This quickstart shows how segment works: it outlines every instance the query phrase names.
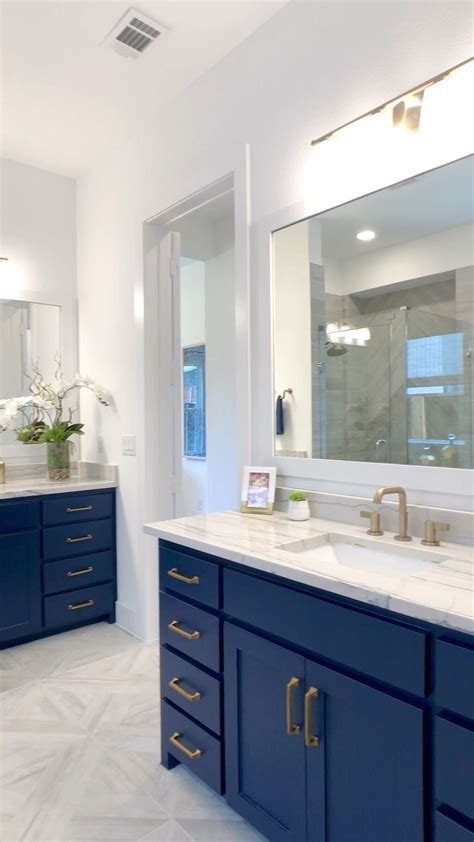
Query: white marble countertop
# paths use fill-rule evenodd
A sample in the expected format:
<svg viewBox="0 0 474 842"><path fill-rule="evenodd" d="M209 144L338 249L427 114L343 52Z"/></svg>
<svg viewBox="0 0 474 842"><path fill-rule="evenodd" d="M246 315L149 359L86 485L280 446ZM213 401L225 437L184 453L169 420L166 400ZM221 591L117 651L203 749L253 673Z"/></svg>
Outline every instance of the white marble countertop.
<svg viewBox="0 0 474 842"><path fill-rule="evenodd" d="M57 481L49 481L46 479L29 479L25 478L21 480L8 482L0 485L0 501L3 499L11 499L41 495L94 490L100 489L115 488L117 484L115 481L89 479L79 476L73 477L67 480Z"/></svg>
<svg viewBox="0 0 474 842"><path fill-rule="evenodd" d="M282 549L279 545L292 540L300 540L322 532L342 533L373 542L374 547L400 547L392 533L385 533L382 538L367 536L365 527L359 528L349 524L312 518L304 522L291 522L284 513L276 512L271 516L242 514L235 512L223 512L165 521L144 525L145 533L229 560L245 567L263 571L297 582L391 610L397 613L468 633L474 634L474 560L471 548L464 545L442 542L442 546L431 549L423 547L418 538L405 547L424 551L429 561L431 555L444 555L447 559L440 562L433 561L433 568L408 575L401 573L399 578L385 575L382 569L374 573L354 568L338 566L326 561L306 562L295 553Z"/></svg>

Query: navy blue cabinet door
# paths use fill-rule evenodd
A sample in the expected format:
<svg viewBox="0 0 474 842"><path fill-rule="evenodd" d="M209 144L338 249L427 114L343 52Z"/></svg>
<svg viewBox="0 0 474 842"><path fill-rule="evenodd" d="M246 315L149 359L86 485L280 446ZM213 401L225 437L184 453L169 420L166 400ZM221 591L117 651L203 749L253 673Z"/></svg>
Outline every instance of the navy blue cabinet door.
<svg viewBox="0 0 474 842"><path fill-rule="evenodd" d="M284 648L238 628L229 623L224 623L226 754L226 798L231 806L273 842L301 842L306 838L305 773L303 719L304 659Z"/></svg>
<svg viewBox="0 0 474 842"><path fill-rule="evenodd" d="M424 839L423 802L423 713L417 707L312 662L306 661L306 693L314 688L319 694L312 693L307 704L308 729L311 736L318 738L320 744L309 746L306 750L308 808L308 842L397 842L420 842Z"/></svg>
<svg viewBox="0 0 474 842"><path fill-rule="evenodd" d="M30 531L0 535L0 643L39 632L41 628L41 576L39 531Z"/></svg>

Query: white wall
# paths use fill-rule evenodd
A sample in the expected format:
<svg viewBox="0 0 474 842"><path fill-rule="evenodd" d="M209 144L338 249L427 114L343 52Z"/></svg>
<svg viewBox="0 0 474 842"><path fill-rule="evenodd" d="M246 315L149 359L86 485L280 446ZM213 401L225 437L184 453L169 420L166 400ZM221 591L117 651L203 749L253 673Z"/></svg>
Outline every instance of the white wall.
<svg viewBox="0 0 474 842"><path fill-rule="evenodd" d="M339 282L337 290L332 284L331 291L341 295L351 294L379 288L400 282L458 269L469 265L473 262L474 225L466 224L417 239L370 252L366 255L360 255L351 259L336 261L339 265Z"/></svg>
<svg viewBox="0 0 474 842"><path fill-rule="evenodd" d="M74 180L6 159L0 159L0 254L9 258L8 270L12 277L11 296L15 298L15 292L26 290L41 293L68 295L76 298L76 185ZM4 296L5 288L3 280L0 295Z"/></svg>
<svg viewBox="0 0 474 842"><path fill-rule="evenodd" d="M276 437L276 450L304 450L309 457L312 453L312 391L310 262L309 229L308 223L303 222L275 233L273 240L274 280L274 359L275 397L288 388L293 389L293 394L285 396L284 403L285 433ZM320 257L320 249L315 252Z"/></svg>
<svg viewBox="0 0 474 842"><path fill-rule="evenodd" d="M127 601L131 608L126 622L136 633L146 637L156 636L156 594L151 604L147 595L156 589L156 543L142 534L145 507L143 469L147 456L144 450L144 383L142 375L143 321L143 221L233 170L247 143L250 147L252 221L257 225L264 217L297 202L307 203L309 212L322 210L422 169L421 161L433 166L456 157L461 138L449 134L438 140L435 151L420 145L414 158L407 154L402 161L393 155L377 163L347 159L327 168L324 183L308 178L309 140L468 57L471 51L471 5L466 2L439 2L428 5L424 2L362 2L351 0L347 2L292 2L156 116L151 109L148 125L115 142L102 166L80 180L78 195L79 283L81 321L80 350L82 364L115 393L116 412L103 417L108 459L120 464L119 540L133 570ZM271 440L265 396L274 396L262 355L269 355L268 279L253 268L252 279L252 410L253 424L262 428L254 435L254 456L264 458ZM86 423L85 457L96 458L96 407L84 400L83 419ZM125 431L137 431L137 460L120 456L120 434ZM269 241L262 245L268 260Z"/></svg>

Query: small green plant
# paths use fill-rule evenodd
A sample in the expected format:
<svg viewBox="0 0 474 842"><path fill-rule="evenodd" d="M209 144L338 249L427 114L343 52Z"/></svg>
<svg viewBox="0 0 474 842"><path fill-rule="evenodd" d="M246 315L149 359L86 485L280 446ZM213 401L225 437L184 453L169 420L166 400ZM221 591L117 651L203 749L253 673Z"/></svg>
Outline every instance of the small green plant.
<svg viewBox="0 0 474 842"><path fill-rule="evenodd" d="M294 490L290 492L289 496L289 500L292 501L299 502L304 501L307 499L305 493L301 491L297 490Z"/></svg>
<svg viewBox="0 0 474 842"><path fill-rule="evenodd" d="M57 421L50 427L45 427L38 440L40 442L48 443L55 442L63 442L68 440L73 435L84 435L82 423L72 423L65 421Z"/></svg>

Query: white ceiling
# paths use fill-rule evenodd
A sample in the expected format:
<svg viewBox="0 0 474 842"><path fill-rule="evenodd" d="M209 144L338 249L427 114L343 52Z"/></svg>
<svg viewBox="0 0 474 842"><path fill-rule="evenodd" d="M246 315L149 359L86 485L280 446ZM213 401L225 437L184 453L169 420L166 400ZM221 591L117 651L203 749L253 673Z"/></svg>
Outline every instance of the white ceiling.
<svg viewBox="0 0 474 842"><path fill-rule="evenodd" d="M196 0L173 0L169 2L138 2L133 6L169 29L138 60L121 58L111 49L100 43L133 3L62 0L57 2L9 0L1 3L1 66L2 156L75 177L89 169L111 144L128 135L131 127L143 122L165 102L175 96L216 63L274 14L288 0L215 0L207 3Z"/></svg>
<svg viewBox="0 0 474 842"><path fill-rule="evenodd" d="M314 218L322 227L322 243L323 257L344 259L378 250L400 243L419 238L474 221L474 155L409 180L382 190L327 212ZM357 232L369 228L377 234L376 238L368 242L362 242L356 239Z"/></svg>

